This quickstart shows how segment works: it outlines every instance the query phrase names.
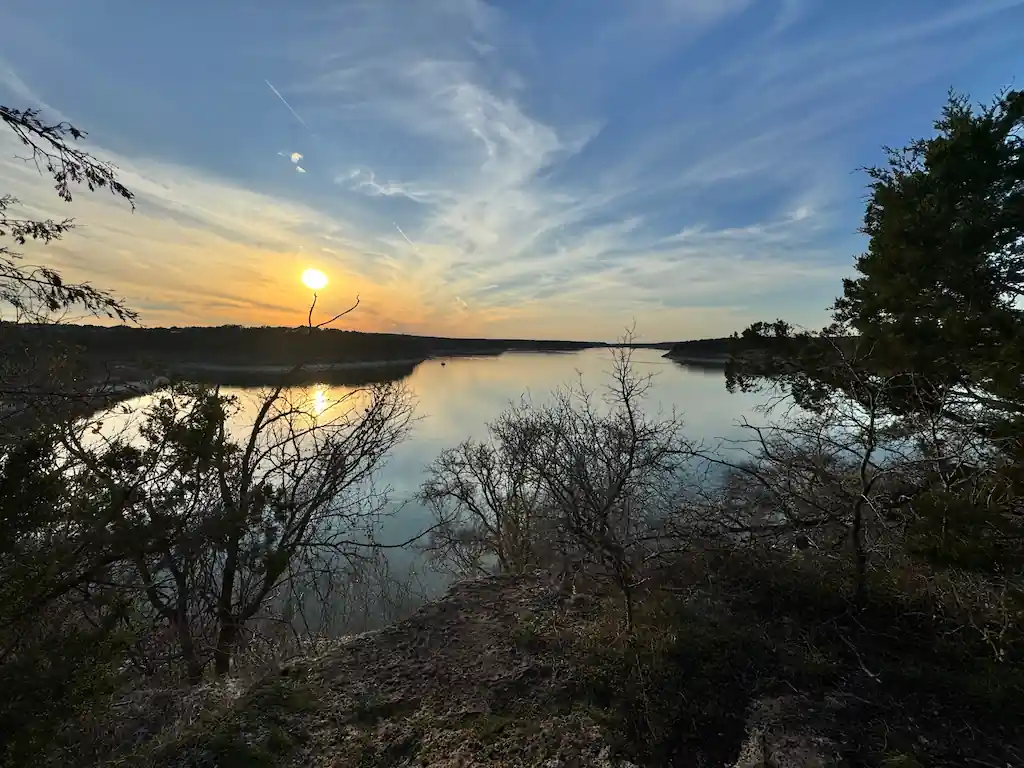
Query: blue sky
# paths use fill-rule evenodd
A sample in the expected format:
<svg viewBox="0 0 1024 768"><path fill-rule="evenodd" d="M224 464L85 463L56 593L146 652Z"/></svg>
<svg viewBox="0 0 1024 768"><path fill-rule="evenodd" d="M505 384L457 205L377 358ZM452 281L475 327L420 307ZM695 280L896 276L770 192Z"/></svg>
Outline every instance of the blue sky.
<svg viewBox="0 0 1024 768"><path fill-rule="evenodd" d="M144 2L136 0L7 0L0 9L0 104L41 107L88 130L91 149L116 163L139 199L136 213L106 196L80 194L70 206L54 200L50 186L15 157L10 137L0 139L0 183L32 212L73 215L82 226L45 255L53 264L124 295L146 324L298 324L309 298L297 275L312 265L332 278L320 299L325 312L344 307L358 292L364 302L348 327L459 335L614 338L634 321L642 339L657 340L724 335L755 320L779 317L818 326L863 242L858 233L866 179L854 169L881 160L881 147L928 133L950 85L983 101L1014 81L1024 63L1024 0L492 0L259 0Z"/></svg>

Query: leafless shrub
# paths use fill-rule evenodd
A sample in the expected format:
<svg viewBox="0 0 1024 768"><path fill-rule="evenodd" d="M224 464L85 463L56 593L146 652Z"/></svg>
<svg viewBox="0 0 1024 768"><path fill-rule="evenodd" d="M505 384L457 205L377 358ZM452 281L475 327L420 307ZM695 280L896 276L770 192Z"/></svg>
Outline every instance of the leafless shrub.
<svg viewBox="0 0 1024 768"><path fill-rule="evenodd" d="M657 550L656 543L667 520L680 511L685 470L692 451L682 436L682 423L675 414L652 417L645 408L652 377L636 373L628 346L616 350L609 383L599 396L581 383L556 392L551 403L535 404L526 401L513 405L489 426L489 441L481 443L470 441L443 453L432 466L421 496L434 507L439 525L431 544L434 555L460 571L521 571L537 565L590 570L612 581L623 594L627 624L632 626L633 598L642 564Z"/></svg>
<svg viewBox="0 0 1024 768"><path fill-rule="evenodd" d="M702 460L726 469L724 483L704 495L704 502L736 540L770 541L786 547L813 548L832 558L843 548L853 557L855 596L862 599L871 558L896 556L908 546L908 537L925 522L938 526L941 549L953 548L951 520L957 506L977 511L1006 503L1009 486L997 480L1010 437L994 442L986 429L984 415L964 408L955 390L915 389L917 382L872 372L858 356L857 344L851 353L833 341L834 364L829 377L843 382L843 388L819 393L806 411L795 406L791 389L778 390L762 411L782 416L763 426L744 421L740 425L750 437L732 441L731 448L741 456L737 459L721 453L702 453Z"/></svg>
<svg viewBox="0 0 1024 768"><path fill-rule="evenodd" d="M494 569L502 572L523 573L538 564L538 540L547 510L541 509L548 500L536 466L538 453L542 449L544 432L553 428L525 400L510 407L487 426L490 438L487 442L466 441L442 453L430 466L428 479L421 488L420 498L435 509L438 526L432 534L430 550L436 562L461 574L485 574Z"/></svg>

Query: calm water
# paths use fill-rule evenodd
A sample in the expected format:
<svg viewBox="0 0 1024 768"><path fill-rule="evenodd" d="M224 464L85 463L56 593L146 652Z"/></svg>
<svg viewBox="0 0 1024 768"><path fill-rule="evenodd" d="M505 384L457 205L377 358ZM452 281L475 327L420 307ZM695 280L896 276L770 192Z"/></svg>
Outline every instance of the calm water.
<svg viewBox="0 0 1024 768"><path fill-rule="evenodd" d="M494 358L471 358L428 361L417 368L406 381L416 397L418 420L411 438L397 450L382 476L395 490L396 499L412 496L422 481L424 467L444 449L469 438L485 438L487 424L513 401L528 393L534 401L542 401L554 390L582 379L588 389L597 390L607 382L613 359L609 350L590 350L578 353L552 354L513 353ZM646 404L651 411L676 409L685 422L687 437L706 440L740 436L735 423L744 415L754 419L754 407L762 400L757 397L726 392L723 371L685 366L662 358L657 350L636 350L633 358L639 372L655 374ZM425 510L408 506L403 515L392 522L395 535L404 536L424 520Z"/></svg>
<svg viewBox="0 0 1024 768"><path fill-rule="evenodd" d="M423 530L431 521L430 512L412 500L424 477L424 468L444 449L469 438L485 438L487 424L511 403L527 393L534 401L542 401L555 389L581 380L593 392L606 384L612 364L611 350L590 350L576 353L508 353L495 357L461 358L427 361L415 367L403 380L416 398L416 419L409 439L395 450L377 480L392 487L392 513L384 521L378 539L384 543L405 541ZM638 372L655 374L645 406L652 411L676 409L685 421L687 438L715 442L721 438L740 437L737 421L745 416L754 421L764 421L753 412L760 399L756 396L726 393L723 371L682 365L662 358L660 350L636 350L633 359ZM420 563L415 551L392 550L388 557L398 573ZM315 385L312 396L329 401L345 393L345 386ZM252 423L254 405L245 404L234 420L239 433L244 433ZM224 394L239 394L243 403L252 403L251 392L242 387L223 387ZM442 583L430 575L426 577L428 592L434 592ZM139 398L134 404L144 405L150 397Z"/></svg>

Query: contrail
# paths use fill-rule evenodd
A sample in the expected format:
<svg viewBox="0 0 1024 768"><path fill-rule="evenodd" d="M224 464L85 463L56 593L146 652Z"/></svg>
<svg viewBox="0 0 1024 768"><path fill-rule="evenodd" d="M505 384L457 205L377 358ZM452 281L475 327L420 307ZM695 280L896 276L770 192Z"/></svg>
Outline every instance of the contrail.
<svg viewBox="0 0 1024 768"><path fill-rule="evenodd" d="M301 124L308 128L308 126L301 116L299 115L289 103L281 94L270 82L271 81L265 79L265 81L268 86L273 92L282 102Z"/></svg>
<svg viewBox="0 0 1024 768"><path fill-rule="evenodd" d="M419 253L418 248L415 243L414 244L395 221L393 223L396 229L403 238Z"/></svg>

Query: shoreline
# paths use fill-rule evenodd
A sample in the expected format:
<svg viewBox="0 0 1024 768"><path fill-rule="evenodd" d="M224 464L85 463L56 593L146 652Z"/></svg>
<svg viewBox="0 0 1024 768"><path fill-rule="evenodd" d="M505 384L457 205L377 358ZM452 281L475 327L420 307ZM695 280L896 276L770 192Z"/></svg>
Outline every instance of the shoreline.
<svg viewBox="0 0 1024 768"><path fill-rule="evenodd" d="M270 364L193 363L186 363L168 367L176 375L191 373L226 373L286 374L293 369L294 365ZM380 368L384 367L418 365L432 358L428 357L374 360L349 361L330 363L313 363L303 365L300 370L312 373L325 373L341 371Z"/></svg>
<svg viewBox="0 0 1024 768"><path fill-rule="evenodd" d="M83 393L90 397L100 399L123 399L151 393L177 381L213 381L254 378L262 380L285 376L294 370L294 364L213 362L175 362L147 368L136 364L116 363L111 366L111 375L100 381L96 381ZM397 358L307 363L294 372L301 377L341 375L348 374L357 378L359 384L367 375L374 381L379 374L388 378L397 374L409 373L424 362L474 358L492 358L504 355L509 350L490 349L486 350L456 351L432 355ZM247 387L254 382L250 382L240 384Z"/></svg>
<svg viewBox="0 0 1024 768"><path fill-rule="evenodd" d="M667 353L662 357L676 362L685 364L702 365L725 366L730 362L730 355L711 355L707 356L685 355Z"/></svg>

